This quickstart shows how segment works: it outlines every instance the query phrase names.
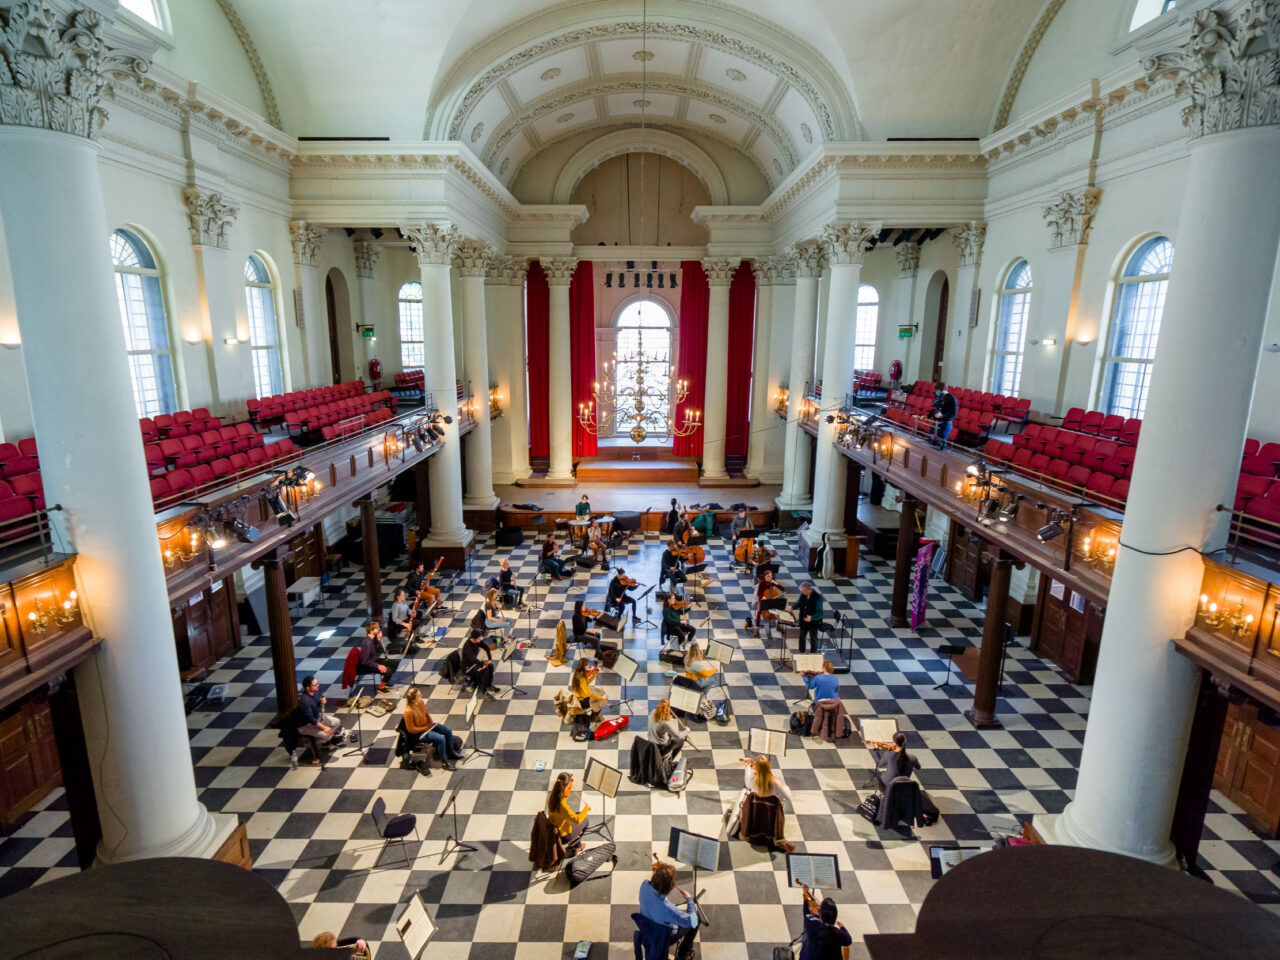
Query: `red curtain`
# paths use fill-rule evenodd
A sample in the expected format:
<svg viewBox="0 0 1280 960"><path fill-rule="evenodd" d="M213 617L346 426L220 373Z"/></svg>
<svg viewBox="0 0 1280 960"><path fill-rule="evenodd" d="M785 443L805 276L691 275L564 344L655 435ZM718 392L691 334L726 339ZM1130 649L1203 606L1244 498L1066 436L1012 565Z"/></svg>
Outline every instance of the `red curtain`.
<svg viewBox="0 0 1280 960"><path fill-rule="evenodd" d="M549 343L549 284L538 260L530 263L526 285L526 333L528 373L529 434L530 456L534 458L549 458L549 408L548 395ZM522 415L523 411L511 411L511 415Z"/></svg>
<svg viewBox="0 0 1280 960"><path fill-rule="evenodd" d="M688 394L684 402L676 406L676 426L683 423L685 409L702 413L704 406L709 303L709 285L700 261L686 261L682 263L677 377L688 382ZM698 429L688 436L674 438L674 452L677 456L700 458L703 450L702 430Z"/></svg>
<svg viewBox="0 0 1280 960"><path fill-rule="evenodd" d="M734 274L729 291L727 380L726 431L725 451L727 456L745 456L748 450L755 297L755 283L754 274L748 262L742 261Z"/></svg>
<svg viewBox="0 0 1280 960"><path fill-rule="evenodd" d="M594 402L593 388L596 377L594 287L592 261L579 261L571 281L569 290L570 306L571 380L573 408L573 456L578 457L595 456L598 451L596 435L582 426L577 417L579 405Z"/></svg>

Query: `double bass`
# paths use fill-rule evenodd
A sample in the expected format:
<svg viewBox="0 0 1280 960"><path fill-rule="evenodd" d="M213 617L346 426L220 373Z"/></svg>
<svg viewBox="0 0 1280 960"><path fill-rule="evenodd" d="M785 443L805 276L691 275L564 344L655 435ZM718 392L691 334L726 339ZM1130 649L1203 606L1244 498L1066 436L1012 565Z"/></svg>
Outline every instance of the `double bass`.
<svg viewBox="0 0 1280 960"><path fill-rule="evenodd" d="M774 600L784 597L785 593L781 585L774 582L769 584L759 596L760 604L759 619L773 625L778 619L778 611L763 608L763 600Z"/></svg>
<svg viewBox="0 0 1280 960"><path fill-rule="evenodd" d="M755 547L755 537L740 538L734 546L734 558L736 562L745 565L749 564L753 552ZM755 530L748 513L745 530Z"/></svg>
<svg viewBox="0 0 1280 960"><path fill-rule="evenodd" d="M705 550L701 545L696 545L692 546L679 546L673 551L676 557L688 564L694 565L703 563L706 557Z"/></svg>

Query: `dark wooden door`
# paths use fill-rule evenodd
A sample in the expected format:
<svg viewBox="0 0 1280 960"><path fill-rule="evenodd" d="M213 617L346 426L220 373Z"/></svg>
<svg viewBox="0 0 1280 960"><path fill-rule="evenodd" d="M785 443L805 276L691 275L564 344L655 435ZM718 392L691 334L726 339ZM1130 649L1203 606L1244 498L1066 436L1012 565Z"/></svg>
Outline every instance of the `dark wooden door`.
<svg viewBox="0 0 1280 960"><path fill-rule="evenodd" d="M0 829L7 829L24 813L62 781L47 701L28 701L10 708L0 725Z"/></svg>
<svg viewBox="0 0 1280 960"><path fill-rule="evenodd" d="M326 277L325 285L326 309L328 324L332 379L334 385L342 382L340 363L338 322L336 311L335 294L332 278Z"/></svg>
<svg viewBox="0 0 1280 960"><path fill-rule="evenodd" d="M936 336L933 357L933 374L932 378L935 383L942 382L943 378L943 366L946 341L949 294L949 282L944 276L939 296L938 313L936 327Z"/></svg>
<svg viewBox="0 0 1280 960"><path fill-rule="evenodd" d="M1244 730L1235 777L1235 788L1229 796L1250 817L1274 835L1280 823L1280 731L1256 719Z"/></svg>

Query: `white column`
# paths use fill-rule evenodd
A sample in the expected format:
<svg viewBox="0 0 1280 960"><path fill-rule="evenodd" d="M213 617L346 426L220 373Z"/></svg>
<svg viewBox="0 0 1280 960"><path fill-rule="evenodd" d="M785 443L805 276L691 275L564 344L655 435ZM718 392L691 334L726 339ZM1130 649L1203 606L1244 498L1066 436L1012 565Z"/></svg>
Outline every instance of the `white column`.
<svg viewBox="0 0 1280 960"><path fill-rule="evenodd" d="M507 305L505 313L511 353L513 360L510 365L507 414L510 418L511 463L515 480L530 477L527 396L527 347L525 313L525 282L528 264L523 257L514 256L509 259L507 277Z"/></svg>
<svg viewBox="0 0 1280 960"><path fill-rule="evenodd" d="M739 261L726 258L711 258L701 261L709 283L709 299L703 428L702 477L706 479L726 479L725 458L725 437L727 410L727 374L729 287Z"/></svg>
<svg viewBox="0 0 1280 960"><path fill-rule="evenodd" d="M575 258L550 258L541 261L549 284L549 347L548 380L550 448L547 480L571 480L573 476L572 427L575 412L572 399L570 313L569 287L577 262Z"/></svg>
<svg viewBox="0 0 1280 960"><path fill-rule="evenodd" d="M478 509L490 509L497 506L498 498L494 495L492 475L492 433L489 415L489 372L485 302L485 275L489 250L486 244L465 238L458 246L454 255L454 264L461 278L465 379L469 382L476 407L475 412L476 424L468 436L467 443L465 505Z"/></svg>
<svg viewBox="0 0 1280 960"><path fill-rule="evenodd" d="M429 479L431 506L430 541L448 544L465 543L472 537L463 520L459 425L457 421L456 375L450 278L450 266L454 249L461 239L455 226L447 224L426 224L400 227L410 241L418 258L421 276L424 341L424 375L427 403L436 405L452 421L441 425L444 430L443 448L430 458Z"/></svg>
<svg viewBox="0 0 1280 960"><path fill-rule="evenodd" d="M301 292L303 319L303 340L308 386L313 388L331 384L333 379L328 331L327 313L322 283L316 263L318 250L325 237L325 229L302 221L291 221L289 225L298 286Z"/></svg>
<svg viewBox="0 0 1280 960"><path fill-rule="evenodd" d="M753 334L753 349L747 476L758 480L764 468L767 433L775 419L770 407L770 400L775 387L769 383L769 359L773 306L773 284L776 273L774 258L756 258L753 263L756 285L755 323Z"/></svg>
<svg viewBox="0 0 1280 960"><path fill-rule="evenodd" d="M781 509L802 509L810 507L811 499L808 492L809 470L809 446L812 440L799 424L799 410L803 400L804 387L813 372L818 282L825 264L825 253L822 244L815 239L795 245L796 275L795 309L792 327L792 350L789 376L783 487L775 502Z"/></svg>
<svg viewBox="0 0 1280 960"><path fill-rule="evenodd" d="M485 282L486 345L491 386L498 391L503 413L491 423L492 461L492 477L494 484L511 484L516 479L512 469L512 454L510 434L514 418L509 415L511 370L515 365L517 345L510 342L510 327L508 313L508 287L507 279L510 257L495 254L487 258Z"/></svg>
<svg viewBox="0 0 1280 960"><path fill-rule="evenodd" d="M773 258L777 267L773 287L771 332L768 363L768 428L764 436L764 465L758 478L763 483L779 484L783 481L786 437L785 405L783 417L776 412L779 389L786 382L790 367L792 348L792 323L795 312L796 283L794 258L788 254Z"/></svg>
<svg viewBox="0 0 1280 960"><path fill-rule="evenodd" d="M367 375L369 362L376 354L378 347L377 332L383 325L378 323L377 287L374 278L375 265L381 254L379 247L371 241L360 240L354 242L354 259L358 281L362 320L363 324L374 328L375 338L363 338L363 353L357 356L357 375L363 378ZM392 379L387 375L386 380Z"/></svg>
<svg viewBox="0 0 1280 960"><path fill-rule="evenodd" d="M1040 343L1027 345L1024 356L1020 395L1032 399L1031 408L1057 414L1061 413L1072 346L1077 334L1080 292L1089 237L1102 192L1099 188L1087 186L1074 192L1063 191L1056 201L1043 209L1043 215L1049 225L1051 242L1045 262L1044 284L1036 274L1031 310L1048 316L1038 325ZM1048 339L1057 340L1053 345L1044 342Z"/></svg>
<svg viewBox="0 0 1280 960"><path fill-rule="evenodd" d="M926 353L931 354L931 349L926 350L924 343L918 348L914 345L920 340L921 328L916 328L913 337L905 340L897 340L897 330L914 322L917 291L917 280L920 252L919 244L908 241L893 248L900 272L891 301L892 309L883 337L876 338L880 342L896 342L901 344L903 376L905 383L921 377L931 377L931 371L916 370L912 365L912 355L918 353L916 363L923 367L922 357Z"/></svg>
<svg viewBox="0 0 1280 960"><path fill-rule="evenodd" d="M197 292L203 338L208 348L213 405L220 410L255 395L251 364L247 356L249 331L238 326L236 293L243 295L243 288L236 281L229 262L228 232L238 213L238 208L229 204L220 192L191 188L183 189L195 259ZM236 344L226 344L227 338L235 338Z"/></svg>
<svg viewBox="0 0 1280 960"><path fill-rule="evenodd" d="M843 541L847 459L836 451L834 443L838 425L826 419L838 415L845 394L851 390L858 292L862 262L881 225L854 222L850 224L830 224L823 231L823 239L828 247L831 273L822 367L822 394L819 412L813 499L813 519L809 534L820 542L822 534L828 534L831 542L837 546Z"/></svg>
<svg viewBox="0 0 1280 960"><path fill-rule="evenodd" d="M86 137L34 127L0 125L0 215L3 219L46 500L64 507L52 519L78 554L77 568L87 623L104 641L99 651L75 670L102 829L98 860L112 862L164 856L211 857L237 824L234 816L211 816L197 800L168 598L111 265L97 145ZM82 103L80 121L93 128ZM61 121L75 121L75 104ZM85 45L86 58L97 48Z"/></svg>
<svg viewBox="0 0 1280 960"><path fill-rule="evenodd" d="M1198 668L1169 643L1193 624L1202 576L1202 559L1185 547L1215 549L1224 543L1226 518L1214 505L1231 502L1256 378L1280 227L1280 180L1276 176L1276 157L1280 155L1280 125L1223 129L1248 122L1251 112L1239 106L1280 95L1274 72L1263 69L1263 58L1275 55L1265 43L1249 44L1266 24L1251 25L1216 11L1194 24L1186 53L1158 57L1147 77L1180 72L1193 104L1182 113L1193 134L1177 230L1177 253L1168 288L1141 438L1138 447L1101 645L1078 780L1073 800L1059 816L1036 816L1035 827L1047 841L1099 848L1161 863L1173 862L1169 833L1194 708ZM1210 402L1186 386L1195 381L1215 384ZM1232 91L1228 101L1217 99L1223 88ZM1236 52L1257 47L1254 57Z"/></svg>
<svg viewBox="0 0 1280 960"><path fill-rule="evenodd" d="M969 321L973 294L975 290L987 224L981 221L974 221L954 230L952 236L958 247L959 256L952 311L953 320L948 327L948 342L944 354L944 379L949 385L979 388L982 371L982 357L977 358L977 371L970 370L973 333Z"/></svg>

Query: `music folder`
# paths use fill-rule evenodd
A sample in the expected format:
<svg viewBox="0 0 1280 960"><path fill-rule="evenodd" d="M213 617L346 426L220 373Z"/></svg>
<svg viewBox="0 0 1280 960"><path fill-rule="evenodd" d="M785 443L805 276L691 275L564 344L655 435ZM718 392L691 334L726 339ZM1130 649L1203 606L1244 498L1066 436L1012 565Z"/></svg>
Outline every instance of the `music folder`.
<svg viewBox="0 0 1280 960"><path fill-rule="evenodd" d="M823 670L824 654L802 654L796 653L793 658L794 662L794 669L796 673L802 673L806 672L821 673Z"/></svg>
<svg viewBox="0 0 1280 960"><path fill-rule="evenodd" d="M672 826L669 841L668 856L675 861L706 870L717 870L720 844L718 839L694 833Z"/></svg>
<svg viewBox="0 0 1280 960"><path fill-rule="evenodd" d="M754 753L772 755L779 759L786 756L786 732L774 730L763 727L754 727L750 729L748 750Z"/></svg>
<svg viewBox="0 0 1280 960"><path fill-rule="evenodd" d="M775 598L765 598L760 601L762 610L782 610L786 608L788 604L787 598L784 596Z"/></svg>
<svg viewBox="0 0 1280 960"><path fill-rule="evenodd" d="M670 688L668 698L672 708L683 712L692 714L697 713L701 700L701 691L699 690L672 684Z"/></svg>
<svg viewBox="0 0 1280 960"><path fill-rule="evenodd" d="M417 960L435 931L435 926L428 913L420 894L416 891L395 923L397 931L402 940L411 960Z"/></svg>
<svg viewBox="0 0 1280 960"><path fill-rule="evenodd" d="M634 676L638 669L638 661L620 652L613 667L614 672L618 674L624 681L630 681Z"/></svg>
<svg viewBox="0 0 1280 960"><path fill-rule="evenodd" d="M616 797L621 779L621 772L616 768L610 766L595 758L590 758L584 776L584 782L587 787L603 794L608 797Z"/></svg>
<svg viewBox="0 0 1280 960"><path fill-rule="evenodd" d="M950 846L934 845L929 847L929 851L932 879L939 879L960 863L990 849L986 846Z"/></svg>
<svg viewBox="0 0 1280 960"><path fill-rule="evenodd" d="M735 649L732 645L726 642L714 639L710 639L707 644L706 659L723 665L731 662Z"/></svg>
<svg viewBox="0 0 1280 960"><path fill-rule="evenodd" d="M834 888L839 889L841 885L837 857L833 854L793 854L787 854L788 887L797 887L805 883L812 888L827 889Z"/></svg>
<svg viewBox="0 0 1280 960"><path fill-rule="evenodd" d="M891 743L894 735L898 730L897 720L893 718L863 718L859 721L863 742Z"/></svg>

